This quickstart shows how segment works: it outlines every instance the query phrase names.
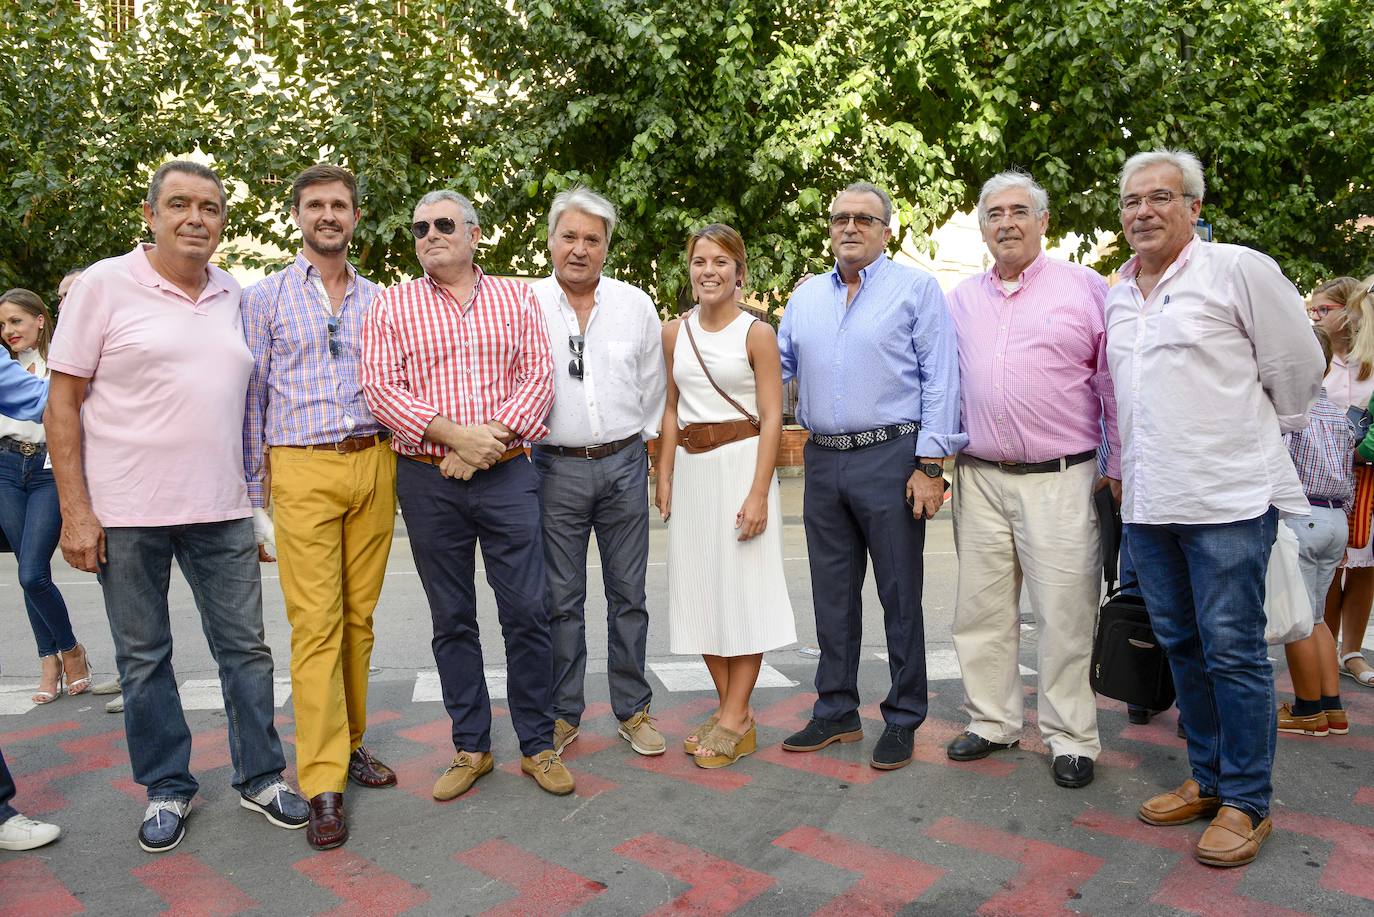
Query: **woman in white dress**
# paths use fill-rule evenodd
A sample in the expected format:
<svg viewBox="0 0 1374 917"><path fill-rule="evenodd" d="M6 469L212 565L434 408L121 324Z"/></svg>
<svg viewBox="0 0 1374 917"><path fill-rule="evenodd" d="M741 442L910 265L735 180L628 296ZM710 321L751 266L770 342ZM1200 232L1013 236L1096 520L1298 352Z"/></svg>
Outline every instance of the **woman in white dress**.
<svg viewBox="0 0 1374 917"><path fill-rule="evenodd" d="M668 373L667 400L658 450L656 504L669 529L668 554L670 648L675 654L702 654L718 693L718 709L683 745L701 768L723 767L756 750L757 740L750 699L765 652L796 641L795 626L782 565L780 506L775 466L781 435L782 397L780 358L773 329L744 312L737 304L746 278L745 247L737 232L724 224L712 224L693 234L687 244L689 274L697 310L664 326L664 350Z"/></svg>

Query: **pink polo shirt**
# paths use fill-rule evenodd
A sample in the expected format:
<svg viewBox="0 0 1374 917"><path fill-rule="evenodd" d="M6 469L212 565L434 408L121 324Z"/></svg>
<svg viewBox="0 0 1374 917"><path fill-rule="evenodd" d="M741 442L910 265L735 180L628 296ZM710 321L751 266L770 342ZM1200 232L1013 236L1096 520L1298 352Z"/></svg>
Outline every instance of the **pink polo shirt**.
<svg viewBox="0 0 1374 917"><path fill-rule="evenodd" d="M105 527L161 526L224 521L251 516L242 467L242 432L247 384L253 361L241 332L239 286L227 273L211 265L207 284L196 302L154 270L142 245L126 255L104 260L87 269L73 285L63 305L48 357L49 369L91 380L81 412L85 475L95 514Z"/></svg>

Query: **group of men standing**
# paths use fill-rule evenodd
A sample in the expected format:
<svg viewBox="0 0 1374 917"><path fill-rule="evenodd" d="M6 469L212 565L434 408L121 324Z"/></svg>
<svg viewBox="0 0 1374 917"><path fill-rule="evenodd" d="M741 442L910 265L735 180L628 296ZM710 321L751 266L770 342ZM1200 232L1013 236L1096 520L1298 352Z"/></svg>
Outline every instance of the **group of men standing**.
<svg viewBox="0 0 1374 917"><path fill-rule="evenodd" d="M552 276L530 285L487 275L472 261L483 231L471 200L447 190L421 197L411 227L424 276L381 291L347 262L359 210L355 178L340 167L313 165L294 179L291 212L303 238L295 263L243 291L211 262L227 207L219 177L200 164L173 161L154 175L143 211L156 243L95 265L71 289L53 345L48 436L64 512L63 553L75 567L98 573L114 634L134 776L149 792L139 843L158 852L181 841L196 785L172 667L166 587L173 556L190 582L224 691L235 782L244 806L328 849L348 839L343 789L395 785L396 775L363 746L373 626L399 500L433 623L433 647L456 753L432 789L436 799L455 798L492 769L489 702L477 626L474 555L479 545L506 643L508 700L524 772L555 795L575 788L559 753L577 737L584 708L586 548L597 535L608 607L608 681L620 734L639 755L663 754L645 668L648 519L646 446L661 422L665 385L657 311L642 290L601 275L617 218L608 200L582 188L557 196L548 215ZM1192 156L1167 151L1134 156L1121 175L1122 231L1136 253L1113 291L1091 270L1048 258L1041 248L1050 215L1046 193L1025 173L1001 173L983 187L977 214L994 266L944 297L931 276L887 258L892 203L880 188L856 182L834 199L828 219L836 267L795 290L778 334L784 376L800 382L799 419L807 428L805 518L820 656L813 719L782 746L797 753L862 738L857 679L865 572L871 558L883 607L891 678L873 767L904 767L927 711L922 595L924 526L943 506L943 460L956 454L955 536L960 562L954 633L971 721L947 755L969 761L1017 744L1022 728L1018 603L1023 587L1039 624L1039 722L1061 787L1087 786L1100 745L1087 670L1101 571L1092 492L1105 486L1121 497L1144 593L1179 680L1193 779L1140 810L1156 825L1215 815L1198 857L1221 866L1249 861L1267 835L1273 704L1262 638L1262 552L1274 537L1272 503L1290 510L1278 432L1299 423L1322 375L1296 291L1263 255L1192 240L1203 187ZM272 658L263 638L259 560L278 560L291 634L299 796L281 779L285 762L272 719ZM1237 422L1229 432L1255 449L1219 445L1218 416ZM1105 423L1109 458L1103 480L1092 461Z"/></svg>

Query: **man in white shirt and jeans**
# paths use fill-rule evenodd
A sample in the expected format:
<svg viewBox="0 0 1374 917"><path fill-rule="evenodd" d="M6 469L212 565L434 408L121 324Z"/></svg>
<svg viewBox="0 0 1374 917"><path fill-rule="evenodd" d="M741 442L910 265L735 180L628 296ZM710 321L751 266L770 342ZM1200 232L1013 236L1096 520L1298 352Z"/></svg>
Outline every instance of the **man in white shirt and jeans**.
<svg viewBox="0 0 1374 917"><path fill-rule="evenodd" d="M661 755L666 744L649 717L651 690L644 673L648 619L645 584L648 557L647 440L657 437L664 406L666 385L659 316L649 296L640 289L601 274L616 221L616 210L606 198L580 187L556 195L549 211L549 247L554 274L533 284L555 356L555 402L546 423L550 434L532 450L541 481L542 520L554 658L552 713L555 719L554 748L559 753L577 737L584 708L586 564L589 536L596 532L607 604L608 655L607 671L612 709L620 722L619 733L639 755Z"/></svg>
<svg viewBox="0 0 1374 917"><path fill-rule="evenodd" d="M1271 830L1269 811L1276 732L1272 674L1265 643L1264 578L1280 512L1307 515L1308 502L1280 434L1302 427L1321 385L1324 363L1298 293L1273 260L1246 247L1204 242L1193 235L1205 188L1201 164L1191 153L1165 150L1136 154L1125 163L1120 180L1122 229L1134 252L1105 303L1109 363L1118 405L1124 488L1122 510L1142 593L1157 637L1169 658L1186 733L1192 777L1177 789L1143 803L1138 816L1151 825L1174 825L1212 817L1196 846L1196 859L1211 866L1239 866L1254 859Z"/></svg>

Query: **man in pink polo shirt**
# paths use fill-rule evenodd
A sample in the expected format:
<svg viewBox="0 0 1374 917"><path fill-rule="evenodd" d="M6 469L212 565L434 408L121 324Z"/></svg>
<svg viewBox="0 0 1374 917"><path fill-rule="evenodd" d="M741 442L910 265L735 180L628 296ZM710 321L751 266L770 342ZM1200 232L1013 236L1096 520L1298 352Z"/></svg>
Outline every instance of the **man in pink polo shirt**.
<svg viewBox="0 0 1374 917"><path fill-rule="evenodd" d="M1003 172L984 183L977 208L982 235L995 262L990 271L961 283L948 299L958 338L962 420L969 442L957 461L954 509L959 571L953 638L963 676L970 726L946 748L951 760L973 760L1017 744L1023 727L1022 684L1018 664L1020 595L1024 587L1038 625L1038 728L1053 757L1052 777L1060 787L1077 788L1090 784L1100 747L1089 665L1102 568L1092 493L1109 484L1119 501L1119 452L1115 402L1106 362L1103 308L1108 286L1096 271L1046 257L1041 242L1049 220L1047 193L1027 173ZM1095 459L1104 420L1109 448L1106 481L1099 481Z"/></svg>
<svg viewBox="0 0 1374 917"><path fill-rule="evenodd" d="M197 783L190 771L191 737L181 707L173 669L167 585L173 556L190 585L222 684L234 781L244 807L261 813L280 828L303 828L308 820L308 805L281 780L285 761L273 720L273 659L264 639L257 551L243 471L241 433L248 378L253 362L240 329L240 288L228 274L208 264L220 238L227 202L216 173L195 162L173 161L156 170L143 211L156 242L93 265L72 285L49 356L51 391L45 420L63 517L61 548L71 566L98 574L112 631L124 701L125 728L133 774L149 796L138 842L148 853L170 850L181 841Z"/></svg>

